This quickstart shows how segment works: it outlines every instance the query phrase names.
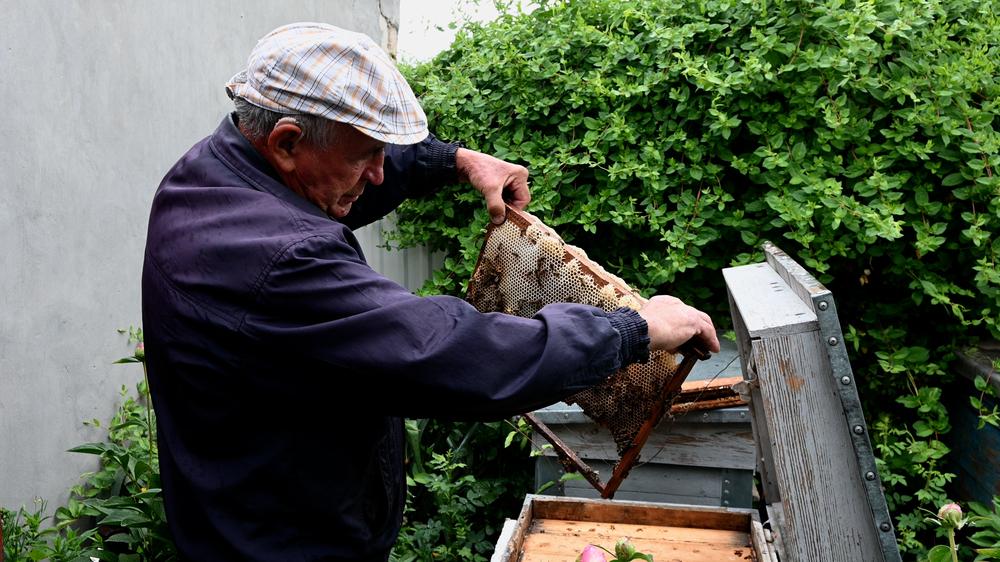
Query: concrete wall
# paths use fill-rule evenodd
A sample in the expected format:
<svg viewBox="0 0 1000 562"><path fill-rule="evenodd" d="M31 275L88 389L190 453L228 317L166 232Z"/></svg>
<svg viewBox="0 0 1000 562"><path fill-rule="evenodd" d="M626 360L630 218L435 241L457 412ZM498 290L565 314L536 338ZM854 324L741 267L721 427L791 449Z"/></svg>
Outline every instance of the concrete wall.
<svg viewBox="0 0 1000 562"><path fill-rule="evenodd" d="M39 496L49 501L51 510L65 501L67 491L82 472L96 468L93 457L64 452L79 443L102 439L105 433L82 426L82 420L97 418L106 423L113 411L122 384L132 387L143 376L137 365L111 365L112 361L131 352L125 338L115 331L140 321L139 279L149 203L162 175L187 148L212 131L231 106L222 85L243 66L257 38L281 24L302 20L323 21L366 33L393 49L398 26L399 0L173 0L166 2L91 0L0 0L0 116L0 264L0 505L15 508Z"/></svg>

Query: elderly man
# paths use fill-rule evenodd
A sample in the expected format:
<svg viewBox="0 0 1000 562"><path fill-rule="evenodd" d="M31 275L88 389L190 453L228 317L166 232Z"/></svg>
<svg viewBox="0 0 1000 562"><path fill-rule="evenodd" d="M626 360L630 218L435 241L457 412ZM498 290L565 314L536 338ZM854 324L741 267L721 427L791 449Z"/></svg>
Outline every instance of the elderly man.
<svg viewBox="0 0 1000 562"><path fill-rule="evenodd" d="M649 348L671 349L695 336L713 351L719 346L709 317L671 297L655 297L639 313L625 309L610 313L577 304L549 305L531 319L480 313L460 299L444 296L419 298L367 266L352 230L387 214L405 198L422 196L449 182L466 181L482 193L494 220L503 221L503 198L522 209L529 201L526 169L429 136L426 119L412 91L385 54L368 37L319 23L283 26L264 37L253 50L246 67L226 87L236 106L212 134L189 150L164 177L152 204L143 274L143 320L150 385L159 423L160 464L167 512L177 546L185 558L197 560L385 560L398 533L405 494L402 417L500 418L549 404L600 381L623 365L646 358Z"/></svg>

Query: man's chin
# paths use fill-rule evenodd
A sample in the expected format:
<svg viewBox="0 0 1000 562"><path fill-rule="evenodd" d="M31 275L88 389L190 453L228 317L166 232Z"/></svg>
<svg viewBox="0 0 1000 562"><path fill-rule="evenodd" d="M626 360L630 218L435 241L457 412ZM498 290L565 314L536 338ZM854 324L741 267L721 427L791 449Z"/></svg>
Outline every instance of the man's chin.
<svg viewBox="0 0 1000 562"><path fill-rule="evenodd" d="M335 218L340 219L345 217L350 211L352 207L353 202L345 204L337 203L332 206L329 211L329 215Z"/></svg>

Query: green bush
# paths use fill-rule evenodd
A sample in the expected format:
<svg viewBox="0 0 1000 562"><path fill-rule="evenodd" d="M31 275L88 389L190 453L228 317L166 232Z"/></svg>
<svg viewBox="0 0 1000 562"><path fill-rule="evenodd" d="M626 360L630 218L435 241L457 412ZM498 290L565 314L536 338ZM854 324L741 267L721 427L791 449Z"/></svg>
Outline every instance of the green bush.
<svg viewBox="0 0 1000 562"><path fill-rule="evenodd" d="M1000 241L995 234L1000 224L1000 136L997 132L1000 19L991 0L766 1L762 0L578 0L545 3L531 14L509 14L490 24L466 26L451 48L429 63L405 70L438 135L528 166L532 173L532 211L605 266L648 293L673 293L711 312L720 325L729 321L720 268L759 260L759 243L770 239L799 260L834 292L860 380L884 483L904 551L921 555L932 534L917 507L943 504L952 475L946 466L949 417L941 402L949 377L947 367L956 343L1000 331ZM461 295L476 259L487 214L477 194L458 185L429 200L410 202L401 209L396 244L425 244L450 256L426 289Z"/></svg>
<svg viewBox="0 0 1000 562"><path fill-rule="evenodd" d="M107 440L100 442L86 443L73 448L68 452L95 455L101 460L99 470L81 475L82 483L72 486L67 504L56 509L54 517L45 514L45 503L40 501L33 512L22 507L16 512L3 510L4 560L14 562L46 560L52 562L90 562L93 558L105 562L172 562L178 557L168 528L161 489L155 430L156 423L145 378L136 384L136 395L132 395L124 385L120 388L118 409L107 427ZM133 355L120 359L114 363L145 363L141 329L128 329L129 341L138 343ZM84 424L100 428L102 423L94 418Z"/></svg>
<svg viewBox="0 0 1000 562"><path fill-rule="evenodd" d="M527 439L517 439L516 451L507 452L499 446L507 434L507 446L513 442L509 426L504 422L449 423L430 420L407 420L407 472L408 494L403 527L391 558L393 562L445 560L472 562L486 562L493 551L504 517L516 517L525 493L530 492L532 473Z"/></svg>

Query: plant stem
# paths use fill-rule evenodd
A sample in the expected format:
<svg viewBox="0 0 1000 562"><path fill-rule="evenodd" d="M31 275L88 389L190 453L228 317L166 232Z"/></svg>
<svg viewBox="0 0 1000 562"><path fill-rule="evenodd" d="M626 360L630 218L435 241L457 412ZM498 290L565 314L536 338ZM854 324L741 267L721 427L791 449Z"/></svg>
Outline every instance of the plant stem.
<svg viewBox="0 0 1000 562"><path fill-rule="evenodd" d="M151 396L149 387L148 374L144 358L142 364L145 386L145 394L144 398L146 410L147 434L149 441L148 447L149 455L149 464L150 470L154 470L154 449L155 443L154 430L152 422L152 411ZM151 483L148 481L147 486Z"/></svg>
<svg viewBox="0 0 1000 562"><path fill-rule="evenodd" d="M957 549L955 541L955 529L949 529L948 534L949 544L951 552L952 562L958 562Z"/></svg>

